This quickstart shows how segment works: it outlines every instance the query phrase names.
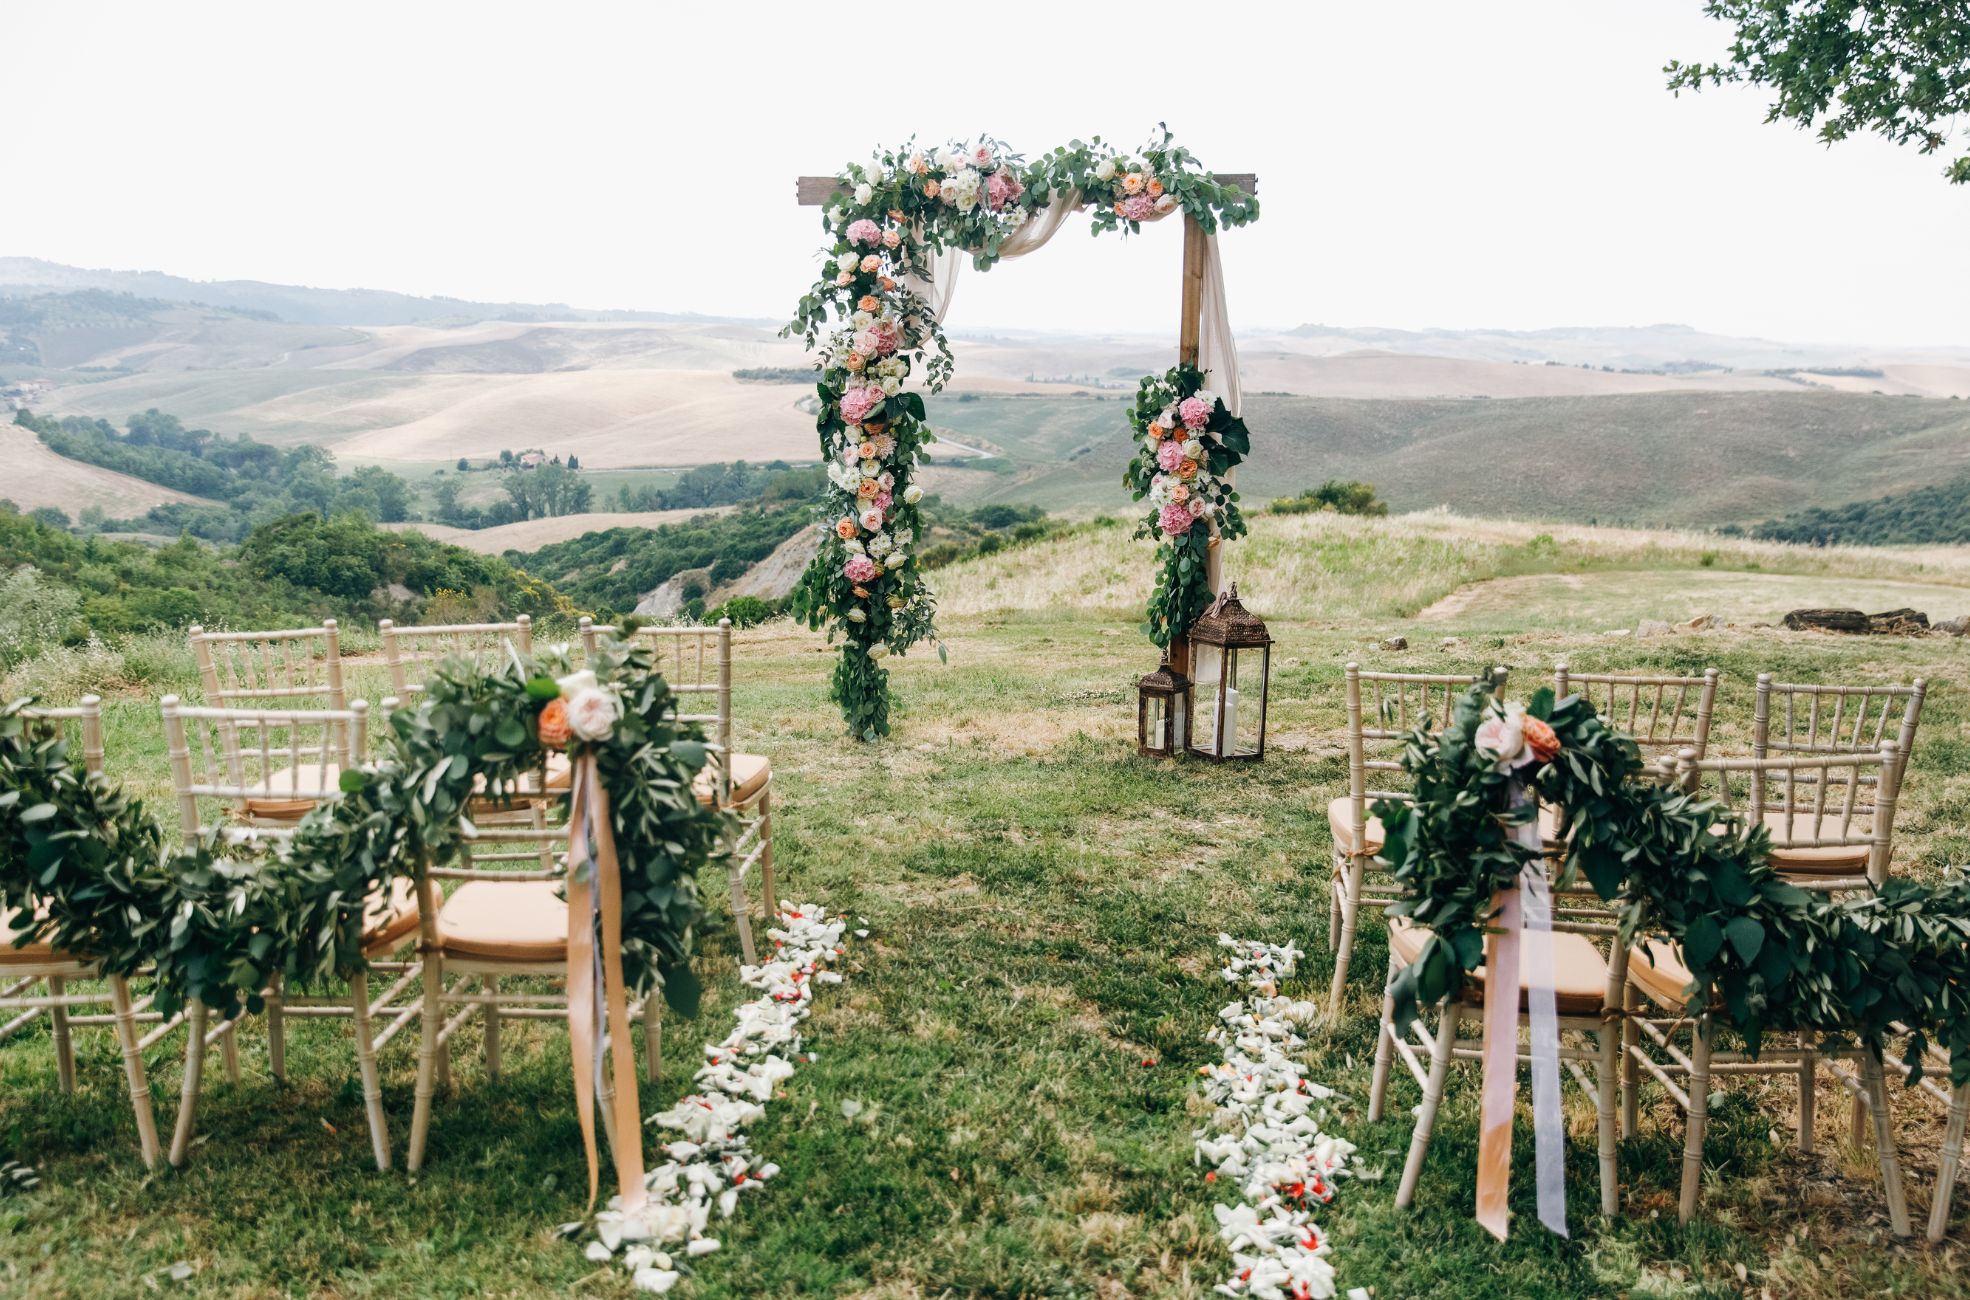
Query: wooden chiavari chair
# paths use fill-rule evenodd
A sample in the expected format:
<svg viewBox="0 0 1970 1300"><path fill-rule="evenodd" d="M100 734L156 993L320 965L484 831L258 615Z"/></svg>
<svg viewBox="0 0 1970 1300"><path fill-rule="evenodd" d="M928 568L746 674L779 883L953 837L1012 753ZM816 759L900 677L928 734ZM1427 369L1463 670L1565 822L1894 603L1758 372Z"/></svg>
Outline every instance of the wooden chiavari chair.
<svg viewBox="0 0 1970 1300"><path fill-rule="evenodd" d="M533 646L531 616L521 615L509 622L402 627L387 619L379 621L379 632L393 692L384 702L386 714L424 694L426 666L452 658L462 658L488 668L507 661L512 655L530 656ZM530 797L568 790L572 772L566 754L552 750L544 754L542 771L524 778L510 799L478 801L472 808L474 817L488 821L529 821Z"/></svg>
<svg viewBox="0 0 1970 1300"><path fill-rule="evenodd" d="M1729 1027L1728 1010L1716 999L1694 1018L1687 1010L1695 982L1676 945L1651 939L1634 947L1627 964L1626 1022L1640 1038L1624 1055L1623 1127L1634 1131L1638 1070L1646 1070L1669 1094L1687 1118L1679 1214L1686 1223L1698 1207L1709 1096L1715 1080L1738 1075L1794 1075L1799 1089L1798 1146L1803 1153L1813 1150L1818 1064L1821 1060L1859 1060L1860 1075L1835 1070L1835 1075L1856 1100L1857 1123L1872 1117L1892 1229L1898 1237L1908 1234L1908 1213L1887 1105L1882 1057L1863 1048L1802 1037L1794 1046L1766 1046L1754 1061L1747 1053L1714 1051L1714 1032ZM1795 885L1829 891L1870 887L1887 877L1902 756L1892 740L1874 753L1796 753L1781 757L1700 759L1688 748L1674 762L1673 779L1692 794L1705 791L1706 776L1715 782L1714 795L1745 827L1763 824L1772 832L1776 868L1779 846L1798 851L1835 851L1846 855L1841 872L1789 877ZM1684 1032L1691 1038L1687 1052L1676 1041ZM1664 1014L1645 1014L1644 1003Z"/></svg>
<svg viewBox="0 0 1970 1300"><path fill-rule="evenodd" d="M367 750L368 704L359 700L340 710L259 709L192 707L169 695L160 702L183 837L189 844L214 831L226 841L278 843L292 838L300 818L293 811L340 799L340 773L361 762ZM363 942L373 970L397 976L395 983L375 1001L369 997L367 970L353 975L348 998L286 998L277 980L265 993L270 1063L275 1077L285 1076L285 1022L290 1017L349 1016L353 1019L366 1106L379 1168L389 1165L375 1052L417 1009L392 1007L418 976L416 963L382 960L412 942L418 927L417 896L406 879L366 903ZM195 1002L182 1013L191 1025L184 1089L170 1161L180 1165L188 1151L206 1048L219 1042L228 1080L239 1080L235 1019L208 1029L206 1009ZM378 1016L396 1017L379 1041L372 1030ZM228 745L227 736L255 738L255 743Z"/></svg>
<svg viewBox="0 0 1970 1300"><path fill-rule="evenodd" d="M25 940L40 917L0 916L0 1012L19 1012L0 1026L0 1042L47 1016L56 1061L58 1085L64 1093L74 1093L77 1079L71 1027L106 1023L114 1027L123 1057L125 1080L137 1127L141 1156L147 1167L155 1167L160 1151L150 1088L144 1065L138 1027L139 1012L125 975L104 975L99 964L85 953L57 951L47 939ZM104 746L100 697L91 694L72 707L28 708L20 714L31 725L66 727L73 724L79 734L86 772L94 779L104 774ZM72 983L100 981L106 986L103 992L77 991ZM110 1013L80 1011L108 1003ZM46 985L45 995L34 991L38 985Z"/></svg>
<svg viewBox="0 0 1970 1300"><path fill-rule="evenodd" d="M1369 742L1377 742L1379 753L1391 745L1397 753L1413 728L1425 722L1448 726L1457 702L1474 685L1489 680L1502 691L1509 670L1501 666L1479 674L1426 674L1369 672L1352 662L1345 665L1349 793L1330 801L1327 812L1333 842L1329 942L1337 957L1328 1006L1329 1017L1339 1016L1362 907L1386 908L1400 893L1382 871L1380 880L1367 879L1385 842L1382 824L1369 813L1369 805L1377 799L1409 800L1408 792L1370 788L1370 773L1402 771L1396 756L1370 757Z"/></svg>
<svg viewBox="0 0 1970 1300"><path fill-rule="evenodd" d="M701 801L737 815L741 830L732 848L730 892L744 963L756 965L758 958L744 882L756 866L760 874L765 916L769 920L778 913L772 837L772 767L768 757L734 750L732 716L733 636L729 618L713 626L639 627L633 635L656 648L658 670L679 697L711 697L712 712L680 713L680 721L704 725L712 733L711 759L694 788ZM585 654L592 658L601 638L617 636L618 628L580 619L580 631Z"/></svg>
<svg viewBox="0 0 1970 1300"><path fill-rule="evenodd" d="M1555 696L1560 700L1576 694L1590 702L1607 725L1633 737L1646 755L1652 752L1676 754L1692 748L1699 759L1707 753L1719 680L1719 671L1710 668L1695 676L1577 672L1562 660L1555 668Z"/></svg>
<svg viewBox="0 0 1970 1300"><path fill-rule="evenodd" d="M204 702L211 707L236 707L244 705L339 709L347 707L338 621L330 618L317 627L261 631L216 632L195 624L187 632L203 684Z"/></svg>

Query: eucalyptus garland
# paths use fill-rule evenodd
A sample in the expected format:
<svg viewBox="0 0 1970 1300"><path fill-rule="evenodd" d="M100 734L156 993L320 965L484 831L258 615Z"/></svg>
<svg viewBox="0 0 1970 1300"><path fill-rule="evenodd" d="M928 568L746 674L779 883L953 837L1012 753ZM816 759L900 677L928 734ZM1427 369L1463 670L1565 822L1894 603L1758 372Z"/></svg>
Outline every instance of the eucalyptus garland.
<svg viewBox="0 0 1970 1300"><path fill-rule="evenodd" d="M1257 199L1215 181L1163 128L1160 137L1130 154L1095 139L1057 148L1031 162L990 137L931 149L909 142L839 171L843 195L825 208L822 271L782 335L799 335L819 355L817 429L831 484L822 510L826 529L821 548L793 594L796 614L843 642L831 689L852 737L872 741L890 733L889 673L883 661L935 636L933 595L912 561L925 533L915 475L924 447L934 441L920 392L905 390L919 365L928 391L939 391L952 373L954 358L938 316L909 283L930 281L934 256L948 250L967 252L981 271L997 263L1006 240L1057 196L1076 192L1093 210L1093 233L1140 231L1142 223L1182 209L1209 232L1257 219Z"/></svg>
<svg viewBox="0 0 1970 1300"><path fill-rule="evenodd" d="M1247 528L1227 475L1250 450L1250 437L1243 420L1231 414L1221 398L1204 387L1204 373L1186 362L1159 376L1144 376L1128 416L1139 446L1123 477L1137 501L1148 499L1149 511L1138 525L1135 537L1161 539L1156 556L1161 572L1148 604L1144 630L1160 648L1186 632L1215 598L1208 576L1209 547L1214 538L1229 539L1244 535Z"/></svg>
<svg viewBox="0 0 1970 1300"><path fill-rule="evenodd" d="M1418 959L1400 973L1393 988L1398 1024L1414 1018L1418 1007L1458 994L1468 973L1481 964L1494 893L1515 883L1521 867L1537 852L1511 840L1509 826L1535 816L1532 803L1507 812L1507 784L1514 779L1559 811L1566 856L1563 883L1583 876L1602 899L1619 905L1620 943L1654 936L1677 943L1694 981L1687 1007L1693 1016L1719 998L1754 1056L1766 1032L1797 1032L1852 1037L1879 1051L1895 1022L1913 1030L1903 1061L1916 1078L1930 1041L1949 1050L1953 1081L1970 1083L1970 881L1958 875L1935 887L1893 880L1874 893L1842 900L1789 884L1770 863L1770 835L1710 798L1646 779L1638 744L1604 723L1588 700L1539 691L1519 714L1493 698L1489 683L1480 683L1459 703L1447 729L1418 728L1406 741L1402 764L1414 779L1415 803L1378 799L1373 808L1387 830L1383 853L1406 892L1389 910L1430 928ZM1499 751L1494 737L1526 719L1544 725L1549 741L1533 759Z"/></svg>

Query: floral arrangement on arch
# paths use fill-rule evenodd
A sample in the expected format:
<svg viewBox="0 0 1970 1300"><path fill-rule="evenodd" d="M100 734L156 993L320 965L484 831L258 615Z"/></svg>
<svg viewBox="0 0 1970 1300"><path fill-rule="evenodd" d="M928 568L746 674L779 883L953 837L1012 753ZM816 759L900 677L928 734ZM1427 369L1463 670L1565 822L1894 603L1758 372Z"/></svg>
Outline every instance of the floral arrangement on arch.
<svg viewBox="0 0 1970 1300"><path fill-rule="evenodd" d="M1248 453L1251 439L1243 420L1231 414L1219 396L1203 386L1205 376L1195 365L1181 364L1160 377L1144 377L1128 415L1138 446L1123 479L1136 500L1147 500L1149 510L1134 535L1158 539L1159 581L1148 603L1145 630L1159 647L1166 647L1193 624L1215 598L1208 579L1208 551L1213 540L1235 538L1247 532L1236 492L1225 477Z"/></svg>
<svg viewBox="0 0 1970 1300"><path fill-rule="evenodd" d="M820 272L782 336L799 335L818 356L816 428L829 473L823 545L793 594L796 614L843 643L831 686L851 736L872 741L890 732L887 658L934 637L934 595L912 562L912 549L924 533L916 474L924 448L934 440L920 390L939 391L953 372L953 353L937 316L911 284L930 281L933 256L948 249L966 251L981 271L998 262L1006 240L1055 197L1077 192L1093 209L1093 233L1136 231L1142 222L1182 208L1210 231L1257 219L1257 200L1213 180L1164 128L1160 138L1129 154L1095 139L1057 148L1031 162L988 136L933 148L910 141L839 171L840 195L824 209Z"/></svg>

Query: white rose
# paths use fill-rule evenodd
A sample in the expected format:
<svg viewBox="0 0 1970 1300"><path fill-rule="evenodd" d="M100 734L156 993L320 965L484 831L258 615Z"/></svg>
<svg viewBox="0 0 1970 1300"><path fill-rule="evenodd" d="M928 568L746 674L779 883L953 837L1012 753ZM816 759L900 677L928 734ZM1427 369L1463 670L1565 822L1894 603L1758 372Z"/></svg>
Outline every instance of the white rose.
<svg viewBox="0 0 1970 1300"><path fill-rule="evenodd" d="M574 695L582 691L597 689L599 685L599 680L593 671L584 669L558 679L556 683L563 699L572 699Z"/></svg>
<svg viewBox="0 0 1970 1300"><path fill-rule="evenodd" d="M873 479L878 477L881 472L880 462L872 458L864 461L861 467L861 476L866 479Z"/></svg>
<svg viewBox="0 0 1970 1300"><path fill-rule="evenodd" d="M901 568L907 563L909 558L907 554L901 551L896 551L889 556L885 562L886 567L893 569Z"/></svg>
<svg viewBox="0 0 1970 1300"><path fill-rule="evenodd" d="M866 621L867 615L865 611L859 608L852 608L846 612L846 617L849 621L860 624Z"/></svg>
<svg viewBox="0 0 1970 1300"><path fill-rule="evenodd" d="M1176 417L1173 411L1166 409L1158 418L1156 422L1164 429L1174 428L1176 421Z"/></svg>
<svg viewBox="0 0 1970 1300"><path fill-rule="evenodd" d="M872 660L882 660L890 655L890 648L885 644L878 644L871 647L868 652L869 656Z"/></svg>
<svg viewBox="0 0 1970 1300"><path fill-rule="evenodd" d="M605 739L611 732L622 713L621 701L614 692L598 688L581 689L567 700L566 713L570 731L577 738L593 742Z"/></svg>
<svg viewBox="0 0 1970 1300"><path fill-rule="evenodd" d="M881 382L882 388L886 395L895 396L900 390L900 380L892 374L884 377Z"/></svg>
<svg viewBox="0 0 1970 1300"><path fill-rule="evenodd" d="M1195 461L1201 461L1203 456L1203 448L1201 442L1193 437L1184 441L1181 447L1182 454L1185 458Z"/></svg>
<svg viewBox="0 0 1970 1300"><path fill-rule="evenodd" d="M907 529L897 529L894 534L894 540L899 547L911 543L914 538L913 530Z"/></svg>
<svg viewBox="0 0 1970 1300"><path fill-rule="evenodd" d="M853 331L859 331L867 328L874 323L875 318L869 313L858 309L850 318ZM846 255L852 259L852 254Z"/></svg>
<svg viewBox="0 0 1970 1300"><path fill-rule="evenodd" d="M1094 174L1097 179L1105 182L1113 179L1116 173L1116 164L1112 158L1105 158L1094 168Z"/></svg>
<svg viewBox="0 0 1970 1300"><path fill-rule="evenodd" d="M859 264L859 258L853 252L845 252L838 256L835 263L839 271L853 272Z"/></svg>
<svg viewBox="0 0 1970 1300"><path fill-rule="evenodd" d="M861 183L854 188L854 200L858 206L867 206L873 198L873 187L867 183Z"/></svg>
<svg viewBox="0 0 1970 1300"><path fill-rule="evenodd" d="M910 484L902 494L903 500L909 504L914 505L921 501L924 494L922 488L915 484Z"/></svg>
<svg viewBox="0 0 1970 1300"><path fill-rule="evenodd" d="M1158 213L1167 213L1177 208L1177 199L1171 194L1167 192L1155 199L1154 208Z"/></svg>
<svg viewBox="0 0 1970 1300"><path fill-rule="evenodd" d="M828 219L831 225L841 225L845 219L845 211L837 204L828 210Z"/></svg>

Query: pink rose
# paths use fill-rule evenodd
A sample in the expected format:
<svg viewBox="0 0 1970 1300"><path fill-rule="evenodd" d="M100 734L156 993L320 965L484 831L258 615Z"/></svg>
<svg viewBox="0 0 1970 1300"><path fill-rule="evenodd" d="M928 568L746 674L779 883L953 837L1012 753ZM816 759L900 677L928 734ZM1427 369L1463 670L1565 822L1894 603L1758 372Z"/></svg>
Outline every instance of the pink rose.
<svg viewBox="0 0 1970 1300"><path fill-rule="evenodd" d="M881 491L871 499L871 505L879 511L886 513L893 503L893 495L887 491Z"/></svg>
<svg viewBox="0 0 1970 1300"><path fill-rule="evenodd" d="M992 162L992 155L988 146L980 145L975 149L973 157L975 163L982 168Z"/></svg>
<svg viewBox="0 0 1970 1300"><path fill-rule="evenodd" d="M1002 172L995 172L987 178L985 188L988 207L995 211L1003 207L1011 195L1011 188Z"/></svg>
<svg viewBox="0 0 1970 1300"><path fill-rule="evenodd" d="M899 247L901 242L901 234L897 231L893 229L882 232L882 243L886 248L895 249Z"/></svg>
<svg viewBox="0 0 1970 1300"><path fill-rule="evenodd" d="M861 525L867 531L873 533L879 531L882 527L885 519L883 510L871 504L869 508L865 509L860 516ZM869 499L872 503L876 494L872 494Z"/></svg>
<svg viewBox="0 0 1970 1300"><path fill-rule="evenodd" d="M1209 503L1202 495L1192 496L1186 507L1195 518L1203 518L1209 511Z"/></svg>
<svg viewBox="0 0 1970 1300"><path fill-rule="evenodd" d="M1187 429L1195 430L1203 428L1208 422L1213 412L1213 406L1195 396L1185 398L1178 408L1178 415Z"/></svg>
<svg viewBox="0 0 1970 1300"><path fill-rule="evenodd" d="M882 403L883 395L880 389L867 386L848 390L840 400L840 409L844 420L851 425L859 425Z"/></svg>
<svg viewBox="0 0 1970 1300"><path fill-rule="evenodd" d="M1008 199L1015 202L1023 196L1024 188L1023 182L1014 175L1007 174Z"/></svg>
<svg viewBox="0 0 1970 1300"><path fill-rule="evenodd" d="M899 336L895 325L890 322L883 322L874 327L878 355L887 356L896 352L899 346Z"/></svg>
<svg viewBox="0 0 1970 1300"><path fill-rule="evenodd" d="M1161 442L1157 449L1156 460L1159 468L1166 472L1174 471L1183 459L1182 446L1173 439Z"/></svg>
<svg viewBox="0 0 1970 1300"><path fill-rule="evenodd" d="M873 580L876 576L877 567L874 561L865 555L855 555L850 557L843 567L843 576L852 582L863 583Z"/></svg>
<svg viewBox="0 0 1970 1300"><path fill-rule="evenodd" d="M866 356L878 355L880 350L880 336L873 328L856 332L852 339L854 350Z"/></svg>
<svg viewBox="0 0 1970 1300"><path fill-rule="evenodd" d="M1176 537L1187 533L1195 521L1195 517L1182 505L1173 503L1164 507L1160 512L1159 525L1167 536Z"/></svg>
<svg viewBox="0 0 1970 1300"><path fill-rule="evenodd" d="M846 238L852 243L872 245L880 242L882 237L881 230L873 220L862 218L850 224L846 231Z"/></svg>
<svg viewBox="0 0 1970 1300"><path fill-rule="evenodd" d="M1138 222L1150 219L1154 213L1154 202L1147 194L1135 194L1124 200L1121 206L1124 218Z"/></svg>

